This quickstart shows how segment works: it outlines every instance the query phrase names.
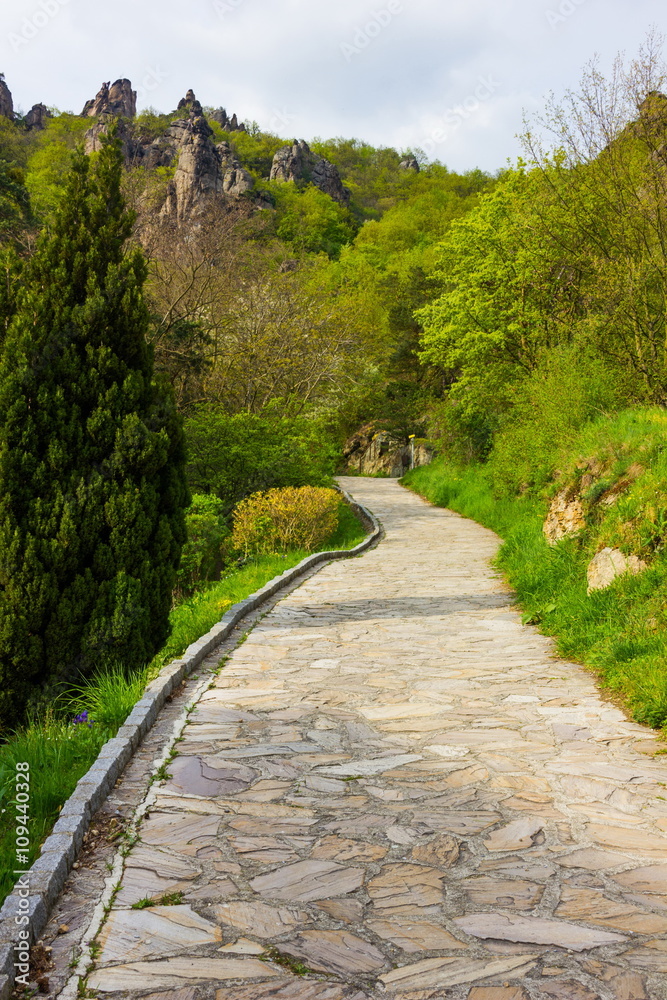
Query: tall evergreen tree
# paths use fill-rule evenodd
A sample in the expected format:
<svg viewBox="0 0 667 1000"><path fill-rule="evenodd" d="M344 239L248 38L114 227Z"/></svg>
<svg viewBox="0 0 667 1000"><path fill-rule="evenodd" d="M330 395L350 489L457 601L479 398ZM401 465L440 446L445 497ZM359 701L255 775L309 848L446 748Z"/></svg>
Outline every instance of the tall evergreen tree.
<svg viewBox="0 0 667 1000"><path fill-rule="evenodd" d="M51 229L40 237L35 254L22 271L22 285L0 363L0 720L17 721L28 702L51 695L62 683L83 678L111 661L131 669L148 661L166 640L174 577L185 536L184 509L188 502L182 429L169 389L156 381L146 337L149 316L141 294L147 271L141 251L125 249L134 223L121 195L122 162L119 141L113 135L93 162L80 151L75 154L64 197Z"/></svg>

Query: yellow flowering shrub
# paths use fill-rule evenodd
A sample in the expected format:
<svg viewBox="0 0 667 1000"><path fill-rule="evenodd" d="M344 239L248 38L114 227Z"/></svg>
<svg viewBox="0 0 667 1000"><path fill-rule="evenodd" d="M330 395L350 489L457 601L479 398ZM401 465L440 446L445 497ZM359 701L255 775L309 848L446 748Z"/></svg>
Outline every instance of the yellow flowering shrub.
<svg viewBox="0 0 667 1000"><path fill-rule="evenodd" d="M233 513L233 527L232 542L235 549L243 551L247 555L289 551L294 549L315 550L337 529L340 496L334 489L305 486L280 488L254 494L239 503Z"/></svg>

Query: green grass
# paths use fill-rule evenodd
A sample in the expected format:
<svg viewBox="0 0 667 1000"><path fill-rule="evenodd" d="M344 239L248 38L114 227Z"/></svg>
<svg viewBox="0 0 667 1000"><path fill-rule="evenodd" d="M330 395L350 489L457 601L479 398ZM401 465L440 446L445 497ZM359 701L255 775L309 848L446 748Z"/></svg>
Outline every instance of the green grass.
<svg viewBox="0 0 667 1000"><path fill-rule="evenodd" d="M552 547L548 545L541 530L547 506L545 501L532 498L497 498L494 494L488 466L474 465L461 470L440 461L407 474L402 482L434 503L452 509L494 530L504 540L495 563L505 574L524 613L524 621L537 624L542 632L555 638L557 650L565 658L576 660L593 669L604 687L621 699L634 720L659 728L667 724L667 558L661 551L642 575L621 577L606 590L587 593L586 568L596 549L605 525L597 525L577 539L567 539ZM588 431L586 445L595 445L593 432Z"/></svg>
<svg viewBox="0 0 667 1000"><path fill-rule="evenodd" d="M100 727L68 724L52 715L27 727L0 748L0 901L10 891L16 879L12 872L19 868L26 869L28 864L17 864L16 845L16 803L14 799L16 764L29 763L29 836L28 863L32 863L55 821L60 806L73 791L78 781L90 767L104 742L111 734Z"/></svg>
<svg viewBox="0 0 667 1000"><path fill-rule="evenodd" d="M28 763L30 767L30 812L28 865L38 856L41 845L56 821L59 809L73 791L78 781L93 764L103 744L114 735L141 696L147 681L158 674L162 666L181 655L189 645L210 630L231 606L241 601L308 555L304 550L285 554L256 557L240 568L234 569L218 582L205 586L192 597L178 604L170 613L171 635L166 645L146 668L127 676L120 666L95 676L89 683L73 689L59 700L47 718L35 720L0 744L0 904L17 880L12 873L17 867L15 848L15 779L17 763ZM366 531L347 503L341 500L338 529L321 548L326 550L352 548L366 536ZM83 712L88 712L88 721L75 725L71 719Z"/></svg>

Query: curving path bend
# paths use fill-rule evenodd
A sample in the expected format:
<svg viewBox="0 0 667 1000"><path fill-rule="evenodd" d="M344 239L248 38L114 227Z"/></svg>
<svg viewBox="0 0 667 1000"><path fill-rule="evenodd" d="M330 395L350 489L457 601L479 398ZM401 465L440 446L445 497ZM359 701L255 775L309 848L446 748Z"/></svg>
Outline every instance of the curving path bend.
<svg viewBox="0 0 667 1000"><path fill-rule="evenodd" d="M488 566L499 540L477 524L423 502L391 480L350 478L342 485L382 519L387 537L378 547L357 559L332 563L276 605L231 657L189 718L167 781L153 786L139 841L128 856L121 888L100 937L97 964L87 983L94 997L164 1000L563 1000L658 1000L667 995L667 765L654 754L656 736L601 699L591 677L579 667L555 658L550 641L522 624L506 588ZM162 905L132 910L133 902L164 897Z"/></svg>

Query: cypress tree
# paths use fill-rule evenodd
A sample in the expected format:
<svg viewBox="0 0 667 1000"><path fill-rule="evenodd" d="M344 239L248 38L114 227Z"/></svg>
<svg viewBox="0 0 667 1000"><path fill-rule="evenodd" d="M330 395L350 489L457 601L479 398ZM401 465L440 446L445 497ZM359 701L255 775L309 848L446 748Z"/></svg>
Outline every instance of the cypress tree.
<svg viewBox="0 0 667 1000"><path fill-rule="evenodd" d="M62 204L49 231L40 235L35 254L23 269L22 282L0 365L0 721L18 721L27 704L42 701L68 682L83 679L111 662L132 669L149 661L168 636L171 595L185 533L184 510L189 500L185 477L182 427L168 386L156 381L146 335L150 318L141 293L147 270L141 251L125 249L134 223L121 194L122 160L119 140L113 134L93 162L80 150L74 156Z"/></svg>

